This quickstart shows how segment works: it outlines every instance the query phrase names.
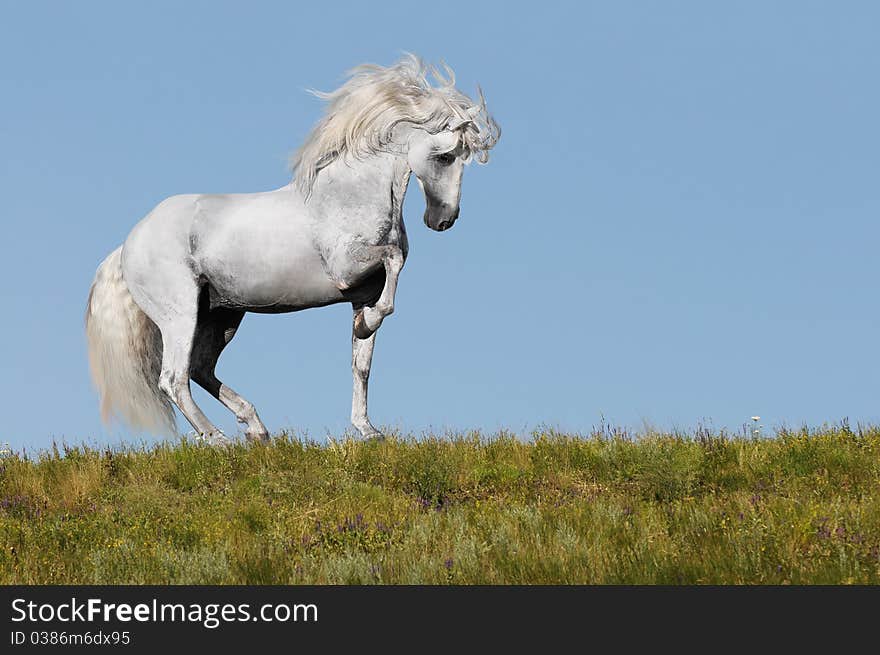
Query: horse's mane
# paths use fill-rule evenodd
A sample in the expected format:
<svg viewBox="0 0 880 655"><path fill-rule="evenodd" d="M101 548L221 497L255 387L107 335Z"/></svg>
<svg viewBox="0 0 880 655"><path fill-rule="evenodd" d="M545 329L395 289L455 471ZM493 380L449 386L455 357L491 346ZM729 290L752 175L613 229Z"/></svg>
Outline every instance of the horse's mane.
<svg viewBox="0 0 880 655"><path fill-rule="evenodd" d="M489 113L481 89L477 103L454 87L455 79L452 69L444 65L445 76L434 67L427 67L416 55L406 54L400 61L389 67L368 64L359 66L349 72L348 81L331 93L311 92L328 103L325 115L315 126L292 160L297 185L308 196L319 171L338 158L347 155L358 158L381 151L390 143L394 127L401 122L411 123L435 134L450 126L466 121L460 131L466 162L473 158L480 163L488 162L489 151L500 138L500 128Z"/></svg>

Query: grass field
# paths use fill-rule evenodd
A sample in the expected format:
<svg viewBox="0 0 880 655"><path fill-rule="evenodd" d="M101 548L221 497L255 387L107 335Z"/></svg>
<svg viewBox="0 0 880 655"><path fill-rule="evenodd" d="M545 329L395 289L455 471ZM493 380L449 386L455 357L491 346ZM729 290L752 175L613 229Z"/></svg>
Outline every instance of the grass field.
<svg viewBox="0 0 880 655"><path fill-rule="evenodd" d="M880 583L880 429L842 426L777 434L774 438L750 439L707 434L630 436L605 429L586 438L538 432L528 442L504 435L419 438L391 437L383 442L338 441L320 444L280 435L271 446L241 445L219 450L187 442L113 451L72 448L28 458L12 454L0 459L0 583L212 583L216 584L379 583L477 584L506 583Z"/></svg>

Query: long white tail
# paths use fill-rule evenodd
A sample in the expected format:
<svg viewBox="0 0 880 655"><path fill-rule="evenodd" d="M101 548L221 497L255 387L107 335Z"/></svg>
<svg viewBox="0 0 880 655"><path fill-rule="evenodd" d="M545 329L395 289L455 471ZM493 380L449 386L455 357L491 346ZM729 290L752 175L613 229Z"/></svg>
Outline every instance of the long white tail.
<svg viewBox="0 0 880 655"><path fill-rule="evenodd" d="M172 405L158 387L162 356L162 343L159 329L134 301L123 278L121 263L121 246L110 254L100 265L90 289L85 318L85 325L92 378L100 396L102 419L107 423L114 415L134 427L152 432L175 434L175 423Z"/></svg>

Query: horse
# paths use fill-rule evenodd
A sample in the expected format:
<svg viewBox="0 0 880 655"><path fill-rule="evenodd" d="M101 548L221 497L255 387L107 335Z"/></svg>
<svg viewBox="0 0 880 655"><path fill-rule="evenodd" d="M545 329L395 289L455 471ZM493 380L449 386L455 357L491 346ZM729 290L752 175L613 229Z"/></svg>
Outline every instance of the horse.
<svg viewBox="0 0 880 655"><path fill-rule="evenodd" d="M231 441L211 422L191 398L192 379L233 413L250 441L267 442L270 436L253 405L216 377L218 356L234 337L246 312L285 313L346 302L352 304L352 357L353 387L351 423L364 439L383 437L367 416L367 391L377 329L394 310L396 287L409 250L402 211L409 180L414 174L425 196L424 224L438 233L451 228L458 218L463 167L472 161L485 164L502 131L489 112L481 88L476 102L455 87L455 73L444 64L443 71L408 53L390 67L368 64L352 68L342 86L330 93L312 92L327 103L326 110L292 160L293 179L277 190L242 194L191 194L171 196L158 204L99 265L88 295L85 322L90 367L105 424L114 418L147 432L177 434L173 406L177 407L202 440L217 446Z"/></svg>

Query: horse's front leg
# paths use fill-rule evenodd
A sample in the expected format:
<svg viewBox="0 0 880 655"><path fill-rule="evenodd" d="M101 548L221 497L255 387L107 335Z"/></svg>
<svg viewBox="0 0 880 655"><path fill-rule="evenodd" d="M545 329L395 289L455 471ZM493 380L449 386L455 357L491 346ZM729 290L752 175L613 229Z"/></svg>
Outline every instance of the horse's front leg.
<svg viewBox="0 0 880 655"><path fill-rule="evenodd" d="M388 245L386 246L378 246L370 250L379 251L377 255L381 256L385 272L385 283L380 296L374 305L368 305L357 311L354 320L354 335L361 339L367 339L378 329L385 317L394 312L394 302L398 279L404 263L404 256L402 251L397 245Z"/></svg>
<svg viewBox="0 0 880 655"><path fill-rule="evenodd" d="M376 335L375 331L365 339L359 338L353 329L352 344L352 358L353 388L351 418L351 423L361 434L365 438L375 438L381 436L379 432L372 424L368 416L367 406L368 384L375 341ZM359 309L355 309L355 323L360 313Z"/></svg>
<svg viewBox="0 0 880 655"><path fill-rule="evenodd" d="M369 419L367 409L368 384L376 335L376 331L385 317L393 313L397 281L405 259L400 248L396 246L379 246L373 251L382 258L386 274L384 288L375 304L364 306L354 305L352 348L353 393L352 400L351 422L364 438L375 438L381 436Z"/></svg>

